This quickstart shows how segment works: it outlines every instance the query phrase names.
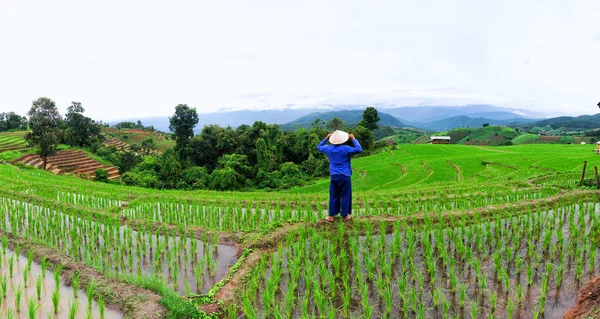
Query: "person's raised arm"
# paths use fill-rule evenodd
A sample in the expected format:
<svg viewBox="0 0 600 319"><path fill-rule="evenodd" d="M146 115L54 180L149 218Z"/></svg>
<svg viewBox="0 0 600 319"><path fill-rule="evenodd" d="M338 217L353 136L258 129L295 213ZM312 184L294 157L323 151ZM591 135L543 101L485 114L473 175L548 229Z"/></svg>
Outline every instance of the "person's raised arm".
<svg viewBox="0 0 600 319"><path fill-rule="evenodd" d="M349 137L350 138L352 142L354 147L350 149L350 154L357 154L362 152L362 148L360 144L353 134L350 134Z"/></svg>
<svg viewBox="0 0 600 319"><path fill-rule="evenodd" d="M324 153L326 148L325 149L325 145L332 134L330 133L318 144L317 149L319 151Z"/></svg>

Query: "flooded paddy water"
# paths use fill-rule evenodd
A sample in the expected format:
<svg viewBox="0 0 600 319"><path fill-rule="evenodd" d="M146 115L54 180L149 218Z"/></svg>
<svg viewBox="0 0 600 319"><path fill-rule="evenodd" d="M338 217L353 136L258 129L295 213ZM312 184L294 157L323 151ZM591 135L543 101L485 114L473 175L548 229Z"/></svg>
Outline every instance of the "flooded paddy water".
<svg viewBox="0 0 600 319"><path fill-rule="evenodd" d="M99 221L93 221L55 211L51 209L25 203L21 203L7 199L3 199L7 211L5 217L0 220L0 229L27 238L40 240L83 263L102 270L106 273L114 272L139 276L157 276L165 279L167 283L182 295L207 293L226 273L237 260L237 250L234 246L219 244L217 238L196 239L194 235L176 231L170 231L165 228L157 230L150 227L135 230L121 224L119 219Z"/></svg>
<svg viewBox="0 0 600 319"><path fill-rule="evenodd" d="M124 317L120 312L107 308L103 303L96 300L89 300L86 292L80 289L74 290L71 286L66 286L63 280L59 277L58 286L53 272L43 269L41 265L34 262L28 263L28 258L22 255L18 255L13 251L0 249L0 301L0 318L57 318L95 318L118 319Z"/></svg>
<svg viewBox="0 0 600 319"><path fill-rule="evenodd" d="M561 318L574 303L579 290L585 282L600 274L600 253L591 239L592 232L600 226L600 206L596 204L582 203L578 205L568 205L546 211L493 220L467 221L458 217L448 226L438 225L426 220L418 229L397 223L390 234L368 225L365 230L366 236L358 236L358 230L340 224L335 231L325 233L309 229L298 235L291 235L270 258L266 258L254 269L250 280L243 294L243 310L247 317L268 317L278 312L293 318L299 318L307 314L319 317L386 318Z"/></svg>

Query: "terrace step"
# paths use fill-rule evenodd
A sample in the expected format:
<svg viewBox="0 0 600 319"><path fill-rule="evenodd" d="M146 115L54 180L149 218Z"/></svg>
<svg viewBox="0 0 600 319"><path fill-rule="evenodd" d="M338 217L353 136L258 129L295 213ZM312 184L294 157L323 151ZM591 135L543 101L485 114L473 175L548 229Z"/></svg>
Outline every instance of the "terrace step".
<svg viewBox="0 0 600 319"><path fill-rule="evenodd" d="M11 151L22 150L30 148L26 146L15 146L13 147L8 147L6 148L0 147L0 152L4 152Z"/></svg>
<svg viewBox="0 0 600 319"><path fill-rule="evenodd" d="M81 165L78 165L77 170L82 170L91 167L95 167L100 163L96 161L91 161Z"/></svg>
<svg viewBox="0 0 600 319"><path fill-rule="evenodd" d="M111 179L119 177L119 173L118 168L103 164L93 159L89 158L85 152L78 150L68 150L58 152L55 156L49 157L48 156L46 170L53 172L55 174L63 174L67 172L62 168L73 167L72 173L75 173L82 176L91 177L96 169L101 168L106 169ZM43 167L43 159L34 154L28 154L19 158L14 162L20 162L24 164L39 168Z"/></svg>
<svg viewBox="0 0 600 319"><path fill-rule="evenodd" d="M24 157L16 161L19 161L25 164L26 165L31 165L31 163L41 158L37 155L33 154L29 155L27 155Z"/></svg>
<svg viewBox="0 0 600 319"><path fill-rule="evenodd" d="M77 159L56 161L52 160L51 163L56 166L79 166L95 162L97 161L91 160L92 159L86 157L86 158Z"/></svg>
<svg viewBox="0 0 600 319"><path fill-rule="evenodd" d="M105 166L100 164L96 166L87 168L80 170L78 169L74 171L74 173L83 174L92 174L98 169L106 169L106 167Z"/></svg>

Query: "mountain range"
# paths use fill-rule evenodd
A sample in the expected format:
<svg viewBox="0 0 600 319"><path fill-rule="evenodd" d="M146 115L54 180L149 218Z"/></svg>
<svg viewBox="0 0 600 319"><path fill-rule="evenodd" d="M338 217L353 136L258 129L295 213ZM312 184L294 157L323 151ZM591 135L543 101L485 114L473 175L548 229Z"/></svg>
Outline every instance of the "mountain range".
<svg viewBox="0 0 600 319"><path fill-rule="evenodd" d="M294 130L299 127L310 128L312 124L315 120L319 119L325 122L331 121L332 119L336 117L344 121L345 124L352 125L357 123L362 120L362 116L363 110L340 110L342 111L318 112L314 112L287 123L280 125L282 130ZM410 126L391 115L378 110L378 115L380 120L377 124L381 126L404 127L408 127Z"/></svg>
<svg viewBox="0 0 600 319"><path fill-rule="evenodd" d="M471 126L480 126L484 123L501 124L545 118L545 114L526 110L501 107L489 105L441 106L424 106L390 107L376 105L382 119L381 125L387 125L399 127L409 126L431 130L443 130L456 127ZM335 116L339 117L348 124L357 123L366 105L334 105L326 108L316 109L287 108L275 110L251 110L229 111L199 114L199 122L195 130L197 134L206 125L213 124L236 127L243 124L251 125L256 121L262 121L269 124L279 124L284 128L292 129L299 125L305 127L318 117L324 121L328 121ZM134 121L141 120L145 126L153 125L158 131L169 132L169 116L128 119L122 121ZM121 121L113 121L108 124L115 124Z"/></svg>
<svg viewBox="0 0 600 319"><path fill-rule="evenodd" d="M577 130L588 130L600 127L600 114L592 115L584 115L575 117L565 116L553 118L545 118L545 114L519 109L514 109L489 105L468 105L460 107L439 106L392 107L394 108L377 107L380 119L379 126L404 127L409 127L438 132L463 127L480 127L485 124L527 128L549 126L553 128L563 128L568 131ZM362 113L367 106L353 105L338 105L323 109L308 109L288 108L277 110L246 110L199 114L199 123L195 129L196 134L206 125L213 124L236 127L243 124L251 125L256 121L262 121L268 124L279 124L284 130L293 130L299 127L310 128L311 124L318 118L326 122L336 117L340 118L346 125L354 125L362 119ZM145 126L153 125L158 131L169 132L169 116L132 119L125 119L129 121L141 120ZM119 121L108 123L115 124Z"/></svg>

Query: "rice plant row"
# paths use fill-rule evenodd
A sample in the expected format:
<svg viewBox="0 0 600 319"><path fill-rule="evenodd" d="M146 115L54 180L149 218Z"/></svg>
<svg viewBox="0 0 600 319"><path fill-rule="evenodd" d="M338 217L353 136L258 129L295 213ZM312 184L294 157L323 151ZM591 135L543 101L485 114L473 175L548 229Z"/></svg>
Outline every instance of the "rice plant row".
<svg viewBox="0 0 600 319"><path fill-rule="evenodd" d="M341 223L334 231L324 232L309 228L289 236L269 258L266 254L253 269L243 290L241 308L246 318L267 318L277 316L290 318L555 318L563 315L572 304L581 285L600 273L598 247L591 239L600 226L600 206L595 203L580 202L571 204L565 203L543 211L534 211L514 217L509 214L491 221L479 215L469 219L458 216L452 217L447 227L426 218L421 226L410 226L402 221L395 222L392 233L386 234L385 225L366 224L365 229L349 228Z"/></svg>
<svg viewBox="0 0 600 319"><path fill-rule="evenodd" d="M169 285L182 294L205 293L219 280L223 277L229 265L236 261L236 249L232 246L218 244L218 236L201 240L196 239L194 234L186 233L182 227L177 231L172 231L166 228L156 228L151 225L143 225L136 231L121 225L119 219L110 218L94 221L60 212L53 209L7 198L0 198L0 214L5 215L0 220L0 229L56 249L88 265L104 272L140 276L162 277Z"/></svg>
<svg viewBox="0 0 600 319"><path fill-rule="evenodd" d="M122 313L106 308L103 298L95 300L94 283L88 284L88 289L84 291L78 288L77 278L74 278L71 286L66 286L60 275L60 268L52 272L47 269L47 263L45 259L39 264L33 261L33 255L29 252L26 257L20 254L18 250L12 251L6 247L8 242L4 239L0 248L0 317L5 318L27 318L31 319L42 318L80 318L93 319L123 318Z"/></svg>
<svg viewBox="0 0 600 319"><path fill-rule="evenodd" d="M148 201L139 203L121 211L122 216L132 220L139 220L173 224L180 226L201 226L206 228L227 231L252 231L272 228L284 222L305 222L314 223L327 214L327 203L310 201L282 202L246 203L242 200L217 203L206 203L201 200L170 200L166 199L159 202ZM415 213L430 212L440 212L471 209L491 205L498 205L545 198L557 194L559 190L552 188L545 188L533 189L529 188L512 191L499 191L492 189L482 189L477 193L467 196L437 196L433 198L422 198L412 194L390 198L380 194L375 194L361 202L356 205L354 211L356 215L371 216L387 215L396 216L410 216Z"/></svg>

